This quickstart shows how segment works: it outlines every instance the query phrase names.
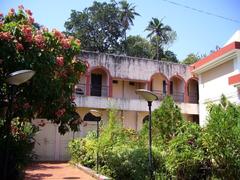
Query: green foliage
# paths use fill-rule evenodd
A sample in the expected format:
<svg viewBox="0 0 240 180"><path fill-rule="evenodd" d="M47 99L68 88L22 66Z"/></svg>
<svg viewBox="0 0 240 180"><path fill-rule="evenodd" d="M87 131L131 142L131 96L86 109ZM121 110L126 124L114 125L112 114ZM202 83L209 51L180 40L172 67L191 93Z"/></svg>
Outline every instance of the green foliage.
<svg viewBox="0 0 240 180"><path fill-rule="evenodd" d="M30 69L36 72L34 76L30 82L20 85L15 92L13 113L14 111L14 117L19 117L22 119L30 119L38 117L46 118L59 125L59 132L64 133L69 130L69 127L76 130L76 127L74 121L79 118L76 114L72 96L73 88L75 84L79 81L81 74L85 72L86 66L82 61L77 61L74 57L80 53L80 41L72 37L68 37L56 30L50 31L46 28L37 26L32 16L31 10L25 10L21 6L16 13L14 9L9 10L8 16L0 16L0 97L0 104L7 99L9 92L5 80L9 74L15 71L25 69Z"/></svg>
<svg viewBox="0 0 240 180"><path fill-rule="evenodd" d="M9 139L9 147L8 174L8 179L16 179L22 176L24 174L21 174L22 171L28 163L36 157L32 151L34 147L34 136L38 130L38 128L30 123L28 122L20 121L18 117L12 121L11 129L11 133ZM2 132L4 131L4 120L0 119L0 139L1 137L0 144L0 160L1 158L0 168L3 169L3 159L5 159L6 153L4 153L4 152L6 145L4 139L6 138Z"/></svg>
<svg viewBox="0 0 240 180"><path fill-rule="evenodd" d="M99 142L97 142L96 136L91 135L86 137L86 138L75 140L69 143L69 149L73 162L75 163L79 162L89 167L95 168L96 164L96 154L98 148L99 154L99 161L101 174L102 173L109 176L115 179L147 179L148 173L148 164L146 163L148 160L148 151L144 146L140 146L138 142L139 138L138 134L134 130L130 129L124 129L119 123L116 110L109 110L108 122L105 127L101 127Z"/></svg>
<svg viewBox="0 0 240 180"><path fill-rule="evenodd" d="M120 45L120 41L123 41L124 36L126 36L126 30L130 28L130 25L133 25L133 18L139 14L135 12L135 7L125 1L121 1L119 4L114 1L109 2L111 3L104 2L100 2L94 1L92 6L86 8L81 12L72 10L69 20L65 22L65 26L67 33L73 35L81 40L83 49L87 50L103 52L116 52L121 49Z"/></svg>
<svg viewBox="0 0 240 180"><path fill-rule="evenodd" d="M215 175L220 178L225 179L237 179L240 175L240 135L239 137L240 131L240 106L232 103L231 103L225 99L227 98L223 96L221 100L220 104L213 104L209 105L209 111L208 124L205 131L204 138L204 142L209 154L213 164L213 170Z"/></svg>
<svg viewBox="0 0 240 180"><path fill-rule="evenodd" d="M139 36L128 36L126 42L126 53L129 57L130 56L145 58L151 58L151 45L147 39L143 38L142 37L138 35Z"/></svg>
<svg viewBox="0 0 240 180"><path fill-rule="evenodd" d="M211 104L209 107L209 124L204 128L199 127L197 124L186 121L184 121L181 115L180 110L174 103L171 97L166 97L159 108L154 111L152 119L153 123L152 130L153 142L152 146L153 154L153 166L155 179L180 179L184 180L207 179L238 179L240 166L240 140L239 136L240 130L240 107L227 101L225 97L223 97L220 104ZM75 162L80 162L90 167L95 167L96 159L96 152L99 147L101 173L109 176L115 179L149 179L148 162L148 123L145 123L139 135L135 131L122 128L118 123L116 111L109 111L109 121L106 127L101 127L101 135L98 144L96 139L96 135L92 133L86 138L72 142L77 144L72 145L72 157Z"/></svg>
<svg viewBox="0 0 240 180"><path fill-rule="evenodd" d="M200 127L196 123L185 122L179 130L178 128L178 132L176 137L169 141L166 159L166 167L172 176L178 179L205 179L209 175L210 161L207 157L202 142L202 136L203 134Z"/></svg>
<svg viewBox="0 0 240 180"><path fill-rule="evenodd" d="M187 56L181 63L183 64L190 65L196 62L202 58L203 57L197 54L192 53L188 55Z"/></svg>
<svg viewBox="0 0 240 180"><path fill-rule="evenodd" d="M169 26L162 23L162 19L160 20L157 18L152 18L152 19L149 23L146 29L145 30L150 32L147 36L148 38L152 38L151 39L152 44L155 44L156 59L159 60L160 56L159 55L159 50L162 50L164 46L171 44L176 38L176 32L172 30L173 29Z"/></svg>
<svg viewBox="0 0 240 180"><path fill-rule="evenodd" d="M180 128L181 127L183 122L183 118L179 107L175 104L171 96L166 96L162 102L161 106L158 109L154 110L152 117L153 125L153 133L155 138L159 139L160 137L166 142L170 140L174 137L176 136L178 128Z"/></svg>

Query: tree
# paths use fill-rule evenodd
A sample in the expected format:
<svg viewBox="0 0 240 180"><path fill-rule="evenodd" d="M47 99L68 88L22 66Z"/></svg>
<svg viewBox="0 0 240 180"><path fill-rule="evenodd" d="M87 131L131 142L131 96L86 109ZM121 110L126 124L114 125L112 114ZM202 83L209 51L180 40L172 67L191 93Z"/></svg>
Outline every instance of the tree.
<svg viewBox="0 0 240 180"><path fill-rule="evenodd" d="M132 5L134 4L130 4L125 0L119 2L120 6L120 19L122 23L124 34L124 40L126 40L126 29L127 31L130 27L130 25L133 25L133 21L135 18L135 16L140 16L140 14L135 11L135 6Z"/></svg>
<svg viewBox="0 0 240 180"><path fill-rule="evenodd" d="M166 25L163 24L162 21L157 18L152 18L152 19L149 23L146 29L145 30L150 32L147 36L147 37L152 39L153 37L153 42L155 42L156 46L156 58L159 59L159 48L162 49L163 49L163 46L168 44L174 40L176 36L176 34L172 29L170 26Z"/></svg>
<svg viewBox="0 0 240 180"><path fill-rule="evenodd" d="M192 53L188 55L187 56L182 62L182 64L190 65L196 62L202 58L201 56L197 54Z"/></svg>
<svg viewBox="0 0 240 180"><path fill-rule="evenodd" d="M141 14L138 14L135 10L135 6L132 4L130 4L125 0L119 2L120 6L120 21L122 22L124 37L124 41L126 41L127 37L126 32L129 28L130 30L130 25L133 25L133 21L135 18L135 16L139 16ZM126 51L126 45L124 48L124 51Z"/></svg>
<svg viewBox="0 0 240 180"><path fill-rule="evenodd" d="M136 35L138 36L128 36L126 40L126 53L129 57L130 56L145 58L151 58L151 45L147 39L140 37L142 36Z"/></svg>
<svg viewBox="0 0 240 180"><path fill-rule="evenodd" d="M169 50L168 50L166 51L165 51L163 55L164 57L164 58L160 60L162 60L171 62L178 63L178 60L175 54L173 54L175 53Z"/></svg>
<svg viewBox="0 0 240 180"><path fill-rule="evenodd" d="M162 102L161 106L155 110L154 110L152 118L153 122L153 137L154 135L157 139L162 138L164 142L167 142L177 135L177 129L181 127L183 122L183 118L181 114L180 108L175 104L171 96L166 96Z"/></svg>
<svg viewBox="0 0 240 180"><path fill-rule="evenodd" d="M80 41L70 36L68 37L56 30L48 31L48 29L35 26L31 10L26 10L21 5L17 13L12 8L6 16L0 15L0 85L0 90L1 100L7 100L9 96L9 88L5 81L6 77L12 72L23 69L31 69L36 72L31 82L21 85L18 89L16 88L14 99L13 116L12 118L19 117L21 121L31 120L37 117L46 118L59 125L59 132L63 134L71 128L76 130L77 121L79 120L79 116L75 111L75 105L73 101L73 89L75 84L79 81L80 77L85 71L86 67L84 63L73 58L80 53Z"/></svg>
<svg viewBox="0 0 240 180"><path fill-rule="evenodd" d="M115 52L119 51L120 45L120 41L123 37L124 28L129 28L127 25L123 27L120 17L118 4L113 1L109 3L103 2L103 3L94 1L91 7L86 8L81 12L72 10L69 20L65 22L66 33L74 36L80 39L82 43L82 48L85 50L104 52ZM133 18L129 16L127 20L132 19Z"/></svg>

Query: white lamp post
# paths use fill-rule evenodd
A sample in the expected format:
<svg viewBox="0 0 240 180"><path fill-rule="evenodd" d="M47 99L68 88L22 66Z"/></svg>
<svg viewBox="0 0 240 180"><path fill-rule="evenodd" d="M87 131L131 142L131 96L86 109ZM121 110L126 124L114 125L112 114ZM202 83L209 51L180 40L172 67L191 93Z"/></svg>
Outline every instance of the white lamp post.
<svg viewBox="0 0 240 180"><path fill-rule="evenodd" d="M102 113L100 111L92 109L91 111L90 109L90 113L95 117L96 117L97 123L97 142L99 139L99 122L101 119ZM98 147L97 149L97 160L96 158L97 163L96 161L97 167L97 175L99 172L98 173L99 169L99 156Z"/></svg>
<svg viewBox="0 0 240 180"><path fill-rule="evenodd" d="M151 115L151 111L152 101L154 101L158 99L158 96L152 92L145 89L137 89L135 93L139 95L148 102L149 110L149 169L150 179L152 180L153 178L152 160L152 128Z"/></svg>

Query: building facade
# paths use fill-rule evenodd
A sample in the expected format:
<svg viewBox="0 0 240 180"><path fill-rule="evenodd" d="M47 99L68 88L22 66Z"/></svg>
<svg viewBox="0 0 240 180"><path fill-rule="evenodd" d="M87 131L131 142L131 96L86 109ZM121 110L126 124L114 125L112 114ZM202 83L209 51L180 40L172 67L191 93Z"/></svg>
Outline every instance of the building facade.
<svg viewBox="0 0 240 180"><path fill-rule="evenodd" d="M224 46L224 47L206 57L192 65L191 66L192 70L190 71L197 76L199 80L199 105L200 125L204 127L207 123L207 105L210 103L218 103L222 95L224 95L232 102L239 103L240 97L239 84L240 86L240 31L237 31Z"/></svg>
<svg viewBox="0 0 240 180"><path fill-rule="evenodd" d="M76 99L77 111L84 120L89 121L91 120L86 117L91 109L96 109L102 112L103 116L103 121L107 119L107 109L114 108L119 111L119 119L121 119L123 126L127 128L131 128L135 130L141 129L143 123L143 119L148 115L148 107L146 102L138 96L135 92L138 89L146 89L156 93L159 99L160 100L153 102L153 109L158 108L165 95L171 95L181 109L184 116L191 121L198 122L198 79L192 75L187 65L179 64L161 61L157 61L139 58L91 52L82 52L79 58L88 62L89 66L88 70L85 76L82 77L78 85L76 85ZM92 121L93 127L90 126L82 128L82 135L86 135L87 131L95 126Z"/></svg>
<svg viewBox="0 0 240 180"><path fill-rule="evenodd" d="M75 92L75 102L77 106L77 111L86 123L86 125L80 127L80 131L75 133L70 132L63 136L59 135L57 126L46 121L46 124L36 136L35 152L39 155L39 160L46 160L50 161L63 160L68 160L69 156L67 152L67 145L69 141L75 137L85 136L89 130L96 130L96 123L90 113L91 108L102 112L102 124L106 123L107 119L107 110L113 108L118 110L119 119L124 127L139 130L142 128L143 122L147 118L148 112L147 102L139 97L135 92L138 89L147 89L157 94L159 100L153 102L152 110L158 107L163 99L167 95L171 95L181 109L183 115L189 120L195 122L199 123L198 100L198 78L193 76L188 66L174 63L131 57L91 52L82 52L78 59L86 60L89 66L86 74L82 76L80 82L76 85ZM43 120L35 120L36 124Z"/></svg>

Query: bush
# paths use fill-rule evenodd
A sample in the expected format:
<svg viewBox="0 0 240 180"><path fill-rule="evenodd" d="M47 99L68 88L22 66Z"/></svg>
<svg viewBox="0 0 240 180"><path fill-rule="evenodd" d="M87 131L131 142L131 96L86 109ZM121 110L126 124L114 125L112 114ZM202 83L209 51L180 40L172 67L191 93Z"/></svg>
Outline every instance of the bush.
<svg viewBox="0 0 240 180"><path fill-rule="evenodd" d="M180 113L180 109L176 106L171 98L168 97L163 101L161 106L153 112L153 143L152 147L153 153L153 166L155 179L161 180L166 179L194 180L197 179L238 179L240 175L240 106L230 103L223 97L221 103L209 106L209 124L204 128L199 127L197 124L184 121ZM126 179L131 180L138 179L142 180L149 179L148 158L148 124L145 124L139 135L138 133L132 130L122 128L118 123L116 116L116 111L109 111L109 121L106 127L101 128L101 133L98 144L95 133L92 133L87 137L80 140L75 140L71 146L73 154L72 159L77 162L80 162L89 167L95 168L97 147L99 149L100 161L100 172L115 179Z"/></svg>
<svg viewBox="0 0 240 180"><path fill-rule="evenodd" d="M34 146L34 136L38 130L38 128L28 122L22 122L17 118L12 121L11 130L11 134L9 138L9 145L8 150L9 148L8 167L8 179L17 179L21 178L22 174L21 175L22 171L29 162L35 158L35 155L32 150L33 150ZM5 120L0 120L0 133L1 138L0 142L1 160L3 162L7 153L5 153L6 149L5 147L6 145L5 141L6 137L3 130L3 127L4 129L3 122ZM4 163L1 163L3 167ZM0 167L2 169L4 168Z"/></svg>
<svg viewBox="0 0 240 180"><path fill-rule="evenodd" d="M185 122L183 126L180 128L177 136L169 142L167 154L166 159L166 165L167 169L174 178L181 179L205 179L209 174L210 164L210 160L207 158L205 150L202 143L202 136L203 134L200 127L196 124L189 122Z"/></svg>
<svg viewBox="0 0 240 180"><path fill-rule="evenodd" d="M138 179L147 179L148 175L148 149L143 146L139 144L139 136L134 130L130 129L124 129L119 123L117 119L117 110L110 110L107 124L104 128L100 127L100 133L99 142L97 142L96 135L93 133L91 133L85 138L74 140L69 143L69 150L72 158L72 162L76 163L80 163L91 168L96 169L96 155L98 149L99 151L99 162L100 172L115 179L127 179L131 180Z"/></svg>
<svg viewBox="0 0 240 180"><path fill-rule="evenodd" d="M204 135L204 144L207 148L209 154L212 160L213 168L213 172L215 176L224 179L238 179L240 176L240 135L239 137L240 131L240 106L235 104L231 103L223 96L221 100L220 104L213 104L209 105L209 111L208 124L206 128L206 131Z"/></svg>

